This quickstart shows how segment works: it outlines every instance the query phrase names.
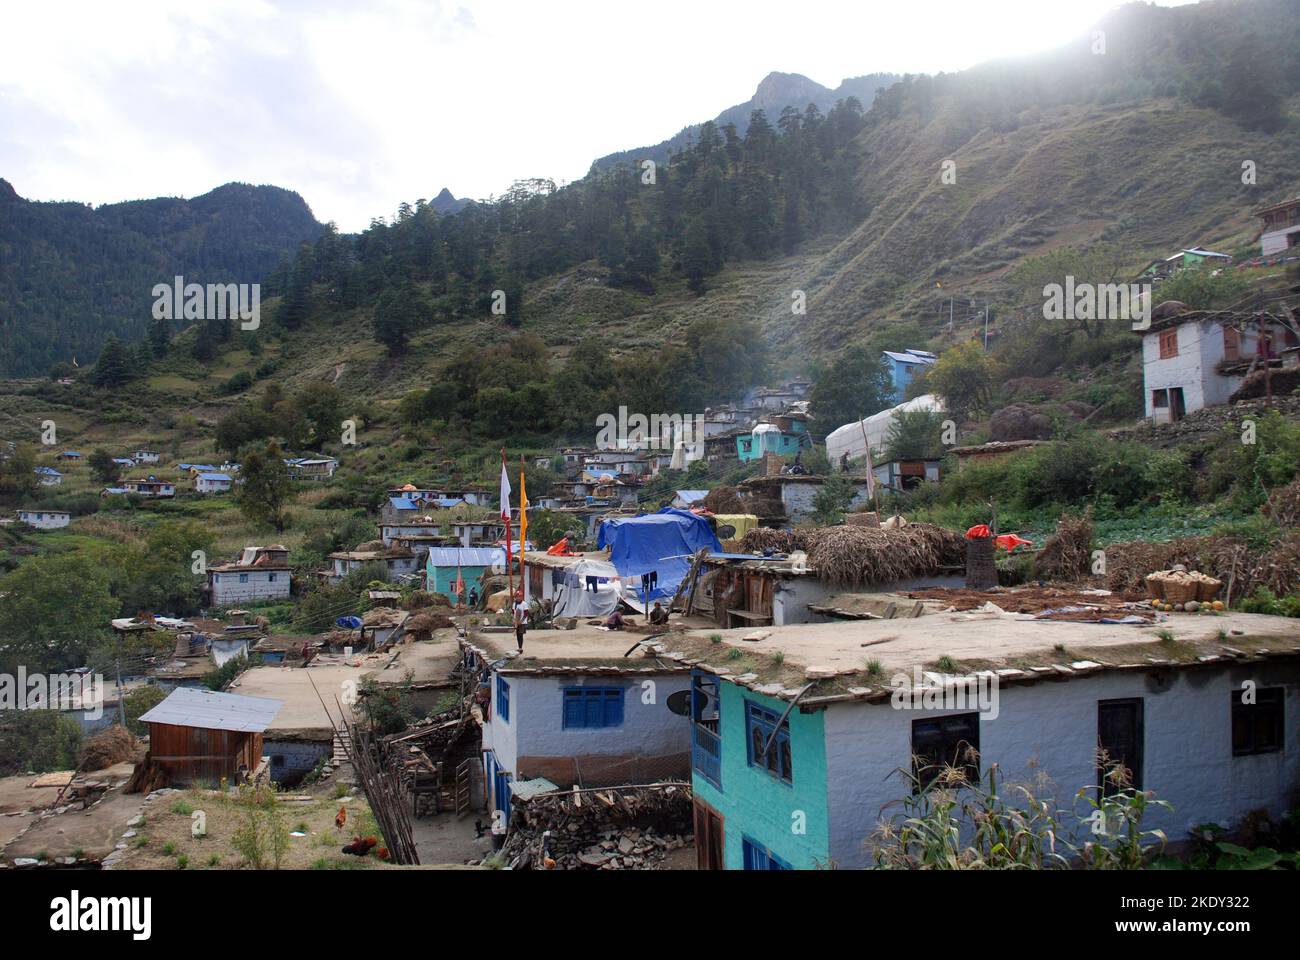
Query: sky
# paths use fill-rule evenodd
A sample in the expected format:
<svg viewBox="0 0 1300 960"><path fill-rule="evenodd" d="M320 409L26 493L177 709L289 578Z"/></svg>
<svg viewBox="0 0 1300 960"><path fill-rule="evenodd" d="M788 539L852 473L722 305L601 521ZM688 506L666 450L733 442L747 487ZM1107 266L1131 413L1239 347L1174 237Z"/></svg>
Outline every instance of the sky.
<svg viewBox="0 0 1300 960"><path fill-rule="evenodd" d="M834 89L844 77L880 72L929 73L960 70L986 60L1048 50L1086 34L1116 0L643 0L284 0L129 0L122 2L9 2L0 36L0 174L26 199L105 203L156 196L196 196L229 181L273 184L300 192L318 218L352 232L446 186L457 196L481 199L503 193L516 178L543 177L563 182L581 178L597 156L658 142L751 97L760 80L774 70L801 74Z"/></svg>

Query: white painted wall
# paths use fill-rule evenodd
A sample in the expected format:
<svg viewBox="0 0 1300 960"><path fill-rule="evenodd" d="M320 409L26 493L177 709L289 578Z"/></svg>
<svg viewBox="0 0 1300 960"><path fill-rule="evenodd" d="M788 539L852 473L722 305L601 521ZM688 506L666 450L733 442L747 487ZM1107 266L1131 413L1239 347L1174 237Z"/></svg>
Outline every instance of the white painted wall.
<svg viewBox="0 0 1300 960"><path fill-rule="evenodd" d="M650 758L690 752L690 732L688 719L668 711L667 696L690 687L690 674L564 676L505 674L510 686L510 721L502 721L496 706L496 673L491 678L493 704L491 720L483 726L483 749L493 749L503 769L518 774L518 757L570 757L639 754ZM563 688L583 686L624 686L624 721L621 727L590 729L563 729ZM644 703L652 689L654 703Z"/></svg>
<svg viewBox="0 0 1300 960"><path fill-rule="evenodd" d="M37 529L54 529L66 527L70 524L70 513L54 511L18 511L18 520Z"/></svg>
<svg viewBox="0 0 1300 960"><path fill-rule="evenodd" d="M1058 806L1070 808L1075 791L1094 783L1098 700L1143 697L1145 737L1142 786L1173 805L1173 810L1150 809L1144 827L1165 829L1171 841L1184 841L1190 827L1212 821L1231 826L1252 810L1263 808L1277 816L1300 801L1300 665L1264 662L1195 670L1111 673L1059 682L1001 688L997 719L981 718L982 770L996 762L1011 781L1047 776ZM837 703L829 706L825 724L831 857L846 868L870 865L864 842L880 819L883 808L907 795L908 781L890 771L909 767L911 721L963 711L896 710L887 704ZM1286 689L1284 750L1276 753L1234 758L1231 745L1231 694L1251 679L1260 687L1284 685ZM1082 800L1076 809L1087 814Z"/></svg>
<svg viewBox="0 0 1300 960"><path fill-rule="evenodd" d="M290 596L291 574L288 570L270 571L251 569L246 572L211 572L212 606L220 607L256 599L272 599ZM247 578L241 583L241 577Z"/></svg>
<svg viewBox="0 0 1300 960"><path fill-rule="evenodd" d="M1147 418L1157 415L1152 400L1152 391L1176 387L1183 388L1186 413L1210 406L1226 403L1229 397L1241 384L1243 378L1224 376L1216 372L1215 367L1225 356L1223 328L1218 322L1183 323L1177 329L1177 356L1160 359L1159 330L1145 334L1143 340L1144 386L1144 405ZM1253 353L1255 346L1253 337L1244 337L1240 349L1241 356L1246 357Z"/></svg>

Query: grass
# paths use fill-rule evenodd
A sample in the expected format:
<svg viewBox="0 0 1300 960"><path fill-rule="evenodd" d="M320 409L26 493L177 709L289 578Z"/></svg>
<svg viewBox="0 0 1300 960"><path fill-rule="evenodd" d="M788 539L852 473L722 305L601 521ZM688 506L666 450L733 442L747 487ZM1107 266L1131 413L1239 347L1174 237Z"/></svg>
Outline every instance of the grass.
<svg viewBox="0 0 1300 960"><path fill-rule="evenodd" d="M948 673L955 672L959 669L957 661L949 655L941 655L935 662L935 669Z"/></svg>

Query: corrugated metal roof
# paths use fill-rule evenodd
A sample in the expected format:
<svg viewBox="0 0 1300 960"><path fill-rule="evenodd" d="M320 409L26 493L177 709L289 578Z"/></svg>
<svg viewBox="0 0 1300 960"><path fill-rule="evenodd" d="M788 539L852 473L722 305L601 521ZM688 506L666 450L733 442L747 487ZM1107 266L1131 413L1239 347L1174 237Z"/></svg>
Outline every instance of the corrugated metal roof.
<svg viewBox="0 0 1300 960"><path fill-rule="evenodd" d="M402 497L390 497L390 505L397 510L409 510L414 511L418 509L417 504L412 500Z"/></svg>
<svg viewBox="0 0 1300 960"><path fill-rule="evenodd" d="M214 481L222 481L231 482L231 479L228 475L220 473L203 473L199 475L199 479Z"/></svg>
<svg viewBox="0 0 1300 960"><path fill-rule="evenodd" d="M522 799L528 799L535 796L554 792L560 789L556 784L543 777L539 777L527 780L513 780L509 782L511 793L516 797Z"/></svg>
<svg viewBox="0 0 1300 960"><path fill-rule="evenodd" d="M139 718L142 722L243 732L262 732L272 723L283 705L283 701L178 687L163 701Z"/></svg>

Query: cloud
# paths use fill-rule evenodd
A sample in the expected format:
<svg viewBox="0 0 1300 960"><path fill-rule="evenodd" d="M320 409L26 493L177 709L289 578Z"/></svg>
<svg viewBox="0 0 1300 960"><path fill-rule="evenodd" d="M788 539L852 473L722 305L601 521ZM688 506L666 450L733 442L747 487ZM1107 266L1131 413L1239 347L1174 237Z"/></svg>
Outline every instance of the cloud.
<svg viewBox="0 0 1300 960"><path fill-rule="evenodd" d="M1081 34L1114 0L1078 0L1068 5L1029 0L933 0L925 5L844 4L838 0L711 2L672 0L630 4L577 0L543 5L522 0L381 0L361 6L338 0L218 0L200 5L172 0L142 0L128 4L93 2L28 4L8 9L0 51L0 171L24 197L100 203L159 195L194 196L230 180L276 184L300 192L318 216L350 231L447 185L457 196L500 194L518 177L576 179L602 154L655 142L750 96L757 82L771 70L797 71L832 87L846 76L877 72L957 70L990 58L1046 48Z"/></svg>

